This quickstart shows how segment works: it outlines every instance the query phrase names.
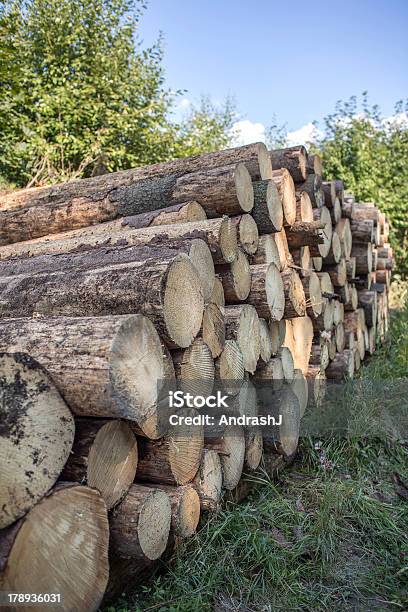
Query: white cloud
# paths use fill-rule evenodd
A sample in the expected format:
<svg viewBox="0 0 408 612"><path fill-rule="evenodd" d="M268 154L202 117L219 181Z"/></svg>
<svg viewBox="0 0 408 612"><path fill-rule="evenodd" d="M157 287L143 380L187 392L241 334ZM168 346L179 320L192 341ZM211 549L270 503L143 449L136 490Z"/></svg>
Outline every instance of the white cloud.
<svg viewBox="0 0 408 612"><path fill-rule="evenodd" d="M241 146L256 142L265 142L265 126L261 123L256 123L249 120L241 120L235 122L232 127L230 132L231 146Z"/></svg>
<svg viewBox="0 0 408 612"><path fill-rule="evenodd" d="M296 130L287 133L286 142L287 146L304 145L313 141L324 135L313 123L309 123Z"/></svg>
<svg viewBox="0 0 408 612"><path fill-rule="evenodd" d="M191 101L187 98L183 98L179 103L179 107L184 110L187 110L191 105Z"/></svg>

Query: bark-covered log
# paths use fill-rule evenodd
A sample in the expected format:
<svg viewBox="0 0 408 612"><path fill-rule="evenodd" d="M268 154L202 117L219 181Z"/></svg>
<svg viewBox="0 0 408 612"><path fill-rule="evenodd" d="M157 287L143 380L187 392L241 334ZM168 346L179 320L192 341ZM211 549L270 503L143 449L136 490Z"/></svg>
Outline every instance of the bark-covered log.
<svg viewBox="0 0 408 612"><path fill-rule="evenodd" d="M332 222L329 210L324 206L318 209L314 209L314 220L321 223L323 225L323 229L319 230L319 232L323 239L323 242L318 244L314 243L310 245L310 251L312 256L320 256L324 258L328 255L331 247L332 235L333 228L332 227Z"/></svg>
<svg viewBox="0 0 408 612"><path fill-rule="evenodd" d="M374 221L367 219L363 219L361 220L355 219L350 221L350 227L354 242L372 242L374 238Z"/></svg>
<svg viewBox="0 0 408 612"><path fill-rule="evenodd" d="M275 238L279 234L264 234L259 237L258 247L254 255L250 257L251 264L267 264L274 263L280 271L286 264L286 258L283 263Z"/></svg>
<svg viewBox="0 0 408 612"><path fill-rule="evenodd" d="M216 272L217 276L221 280L224 292L226 304L229 304L244 301L248 296L251 284L251 274L248 259L244 253L239 248L238 250L237 259L229 265L218 266Z"/></svg>
<svg viewBox="0 0 408 612"><path fill-rule="evenodd" d="M373 327L375 325L377 318L377 291L362 290L358 292L358 303L360 307L364 309L366 323L369 327Z"/></svg>
<svg viewBox="0 0 408 612"><path fill-rule="evenodd" d="M307 222L296 222L290 227L286 228L286 236L288 243L290 249L296 249L305 246L313 246L322 245L324 242L324 238L321 231L325 229L325 223L318 220L317 221Z"/></svg>
<svg viewBox="0 0 408 612"><path fill-rule="evenodd" d="M341 246L340 240L336 231L334 231L332 235L331 246L330 244L330 249L327 255L325 256L324 261L325 264L333 265L339 263L341 256L342 251Z"/></svg>
<svg viewBox="0 0 408 612"><path fill-rule="evenodd" d="M198 273L189 256L169 248L157 249L133 247L123 247L119 249L99 249L94 252L52 256L45 255L30 259L0 262L0 299L2 303L2 316L30 316L34 314L76 316L139 313L149 316L165 341L171 346L188 347L200 329L204 306L203 290ZM200 256L208 247L200 239L183 243L194 260L198 261ZM202 272L207 264L202 259Z"/></svg>
<svg viewBox="0 0 408 612"><path fill-rule="evenodd" d="M244 429L240 426L230 425L226 427L222 436L216 438L212 437L206 438L205 443L206 448L213 449L217 449L220 455L221 466L223 479L223 487L227 490L231 490L236 487L241 477L245 458L245 440Z"/></svg>
<svg viewBox="0 0 408 612"><path fill-rule="evenodd" d="M284 168L272 171L272 179L277 188L282 205L285 225L292 225L296 219L296 201L295 186L292 178L288 170Z"/></svg>
<svg viewBox="0 0 408 612"><path fill-rule="evenodd" d="M306 274L313 268L310 254L310 250L308 246L303 246L298 249L292 250L291 254L292 256L294 266L292 267L298 268L299 273L302 278Z"/></svg>
<svg viewBox="0 0 408 612"><path fill-rule="evenodd" d="M182 408L177 413L178 419L176 424L172 423L168 434L159 440L151 440L144 438L138 439L138 463L136 475L136 480L141 481L174 485L185 485L193 480L199 468L203 446L203 430L201 426L185 420L196 417L198 413L194 409ZM173 407L173 413L177 412Z"/></svg>
<svg viewBox="0 0 408 612"><path fill-rule="evenodd" d="M243 357L244 367L246 371L252 373L255 371L260 354L260 339L259 318L256 309L252 306L248 304L225 307L226 338L230 340L235 340L240 348Z"/></svg>
<svg viewBox="0 0 408 612"><path fill-rule="evenodd" d="M137 484L133 484L123 501L115 508L110 518L110 542L111 552L123 558L130 558L154 560L159 558L164 553L168 541L171 523L171 505L169 497L164 491Z"/></svg>
<svg viewBox="0 0 408 612"><path fill-rule="evenodd" d="M59 485L15 524L0 532L0 582L2 590L14 593L53 593L61 595L61 603L51 607L58 609L62 605L64 610L83 610L94 612L98 610L107 585L109 570L108 558L109 528L106 506L101 496L96 490L80 485ZM19 604L18 609L26 612L33 609L32 605ZM33 608L38 610L46 608L45 603Z"/></svg>
<svg viewBox="0 0 408 612"><path fill-rule="evenodd" d="M346 377L353 378L354 372L354 356L352 350L346 349L341 353L337 353L335 357L331 362L325 372L327 378L332 380L341 381Z"/></svg>
<svg viewBox="0 0 408 612"><path fill-rule="evenodd" d="M306 191L310 198L313 208L321 208L324 204L324 196L322 188L322 181L321 176L314 174L309 174L305 180L296 184L296 191Z"/></svg>
<svg viewBox="0 0 408 612"><path fill-rule="evenodd" d="M324 271L328 273L331 279L332 283L334 287L339 287L344 286L347 279L347 274L346 263L344 259L340 259L339 263L332 265L324 266Z"/></svg>
<svg viewBox="0 0 408 612"><path fill-rule="evenodd" d="M359 275L370 274L372 270L372 244L370 243L362 244L364 243L353 244L353 246L351 253L352 257L355 257L356 261L356 274Z"/></svg>
<svg viewBox="0 0 408 612"><path fill-rule="evenodd" d="M308 385L308 389L309 403L317 407L321 406L326 394L326 377L324 371L321 371L319 366L310 366L306 374L306 378Z"/></svg>
<svg viewBox="0 0 408 612"><path fill-rule="evenodd" d="M79 416L127 418L136 421L146 435L159 438L163 433L158 413L158 404L161 393L167 391L163 385L166 377L170 386L174 381L174 374L165 367L166 360L160 339L151 322L141 315L97 317L40 317L20 319L3 319L0 328L0 350L25 351L30 353L48 370L60 392L74 413Z"/></svg>
<svg viewBox="0 0 408 612"><path fill-rule="evenodd" d="M222 471L220 458L218 452L204 448L199 469L193 483L198 493L200 500L201 509L207 511L215 511L218 507L220 503L222 491Z"/></svg>
<svg viewBox="0 0 408 612"><path fill-rule="evenodd" d="M74 420L69 410L51 379L39 363L25 353L0 353L0 461L1 465L0 480L0 528L7 527L33 507L47 492L57 480L70 453L74 436Z"/></svg>
<svg viewBox="0 0 408 612"><path fill-rule="evenodd" d="M324 202L326 207L330 209L334 208L336 197L335 181L323 181L322 186L324 197Z"/></svg>
<svg viewBox="0 0 408 612"><path fill-rule="evenodd" d="M63 471L61 478L66 481L84 483L98 490L104 500L108 510L122 500L133 482L136 473L137 463L137 442L134 434L126 422L118 420L86 419L77 419L73 449Z"/></svg>
<svg viewBox="0 0 408 612"><path fill-rule="evenodd" d="M296 191L296 221L310 222L314 220L313 215L313 209L310 197L306 191Z"/></svg>
<svg viewBox="0 0 408 612"><path fill-rule="evenodd" d="M267 386L272 390L277 390L282 388L285 379L281 357L277 356L271 358L266 365L256 371L251 380L260 388Z"/></svg>
<svg viewBox="0 0 408 612"><path fill-rule="evenodd" d="M335 225L341 219L342 215L342 209L340 201L336 196L333 207L330 211L331 216L333 224Z"/></svg>
<svg viewBox="0 0 408 612"><path fill-rule="evenodd" d="M260 404L260 414L271 416L275 418L276 425L271 427L267 430L263 427L264 443L265 452L275 452L280 454L289 459L295 455L298 444L300 424L300 406L298 398L289 385L284 385L281 389L272 393L261 395L262 400Z"/></svg>
<svg viewBox="0 0 408 612"><path fill-rule="evenodd" d="M250 266L251 272L251 285L249 294L246 301L254 307L260 317L278 321L283 317L285 304L283 282L282 275L274 263L269 264L262 264Z"/></svg>
<svg viewBox="0 0 408 612"><path fill-rule="evenodd" d="M214 364L212 354L208 346L202 338L196 338L190 346L183 350L177 350L172 352L172 356L178 385L179 389L186 393L205 396L211 394L214 384Z"/></svg>
<svg viewBox="0 0 408 612"><path fill-rule="evenodd" d="M379 210L373 205L369 205L373 203L354 203L354 219L359 220L372 220L376 226L379 221Z"/></svg>
<svg viewBox="0 0 408 612"><path fill-rule="evenodd" d="M307 169L308 173L317 175L322 176L323 172L323 166L321 157L317 154L312 154L314 155L308 155L307 160Z"/></svg>
<svg viewBox="0 0 408 612"><path fill-rule="evenodd" d="M179 203L193 200L201 204L208 216L232 215L250 211L253 206L253 193L250 174L243 163L198 170L181 176L175 174L140 178L140 172L133 170L70 182L54 187L24 190L13 197L0 198L1 212L0 210L0 244L6 244L88 226L122 217L160 209Z"/></svg>
<svg viewBox="0 0 408 612"><path fill-rule="evenodd" d="M262 181L257 181L253 183L254 205L251 213L257 225L260 234L268 234L278 232L282 229L283 221L283 211L282 202L275 184L273 180L264 180Z"/></svg>
<svg viewBox="0 0 408 612"><path fill-rule="evenodd" d="M286 168L290 173L295 182L301 182L305 180L307 175L307 152L304 146L296 146L288 148L278 149L270 151L270 155L273 169Z"/></svg>
<svg viewBox="0 0 408 612"><path fill-rule="evenodd" d="M291 253L290 253L286 235L286 231L283 227L281 231L275 234L274 235L275 242L278 250L279 256L281 263L281 271L288 266L292 265L293 262Z"/></svg>
<svg viewBox="0 0 408 612"><path fill-rule="evenodd" d="M283 289L285 302L284 307L283 318L288 319L296 317L303 317L306 313L306 299L302 283L298 273L293 268L288 268L281 273L281 277L283 282Z"/></svg>
<svg viewBox="0 0 408 612"><path fill-rule="evenodd" d="M335 190L336 196L340 201L340 203L342 203L344 198L344 185L342 180L337 179L334 181L335 185Z"/></svg>
<svg viewBox="0 0 408 612"><path fill-rule="evenodd" d="M321 338L319 344L313 344L310 356L309 364L312 366L318 366L321 371L325 371L329 364L329 352L328 345L327 341Z"/></svg>

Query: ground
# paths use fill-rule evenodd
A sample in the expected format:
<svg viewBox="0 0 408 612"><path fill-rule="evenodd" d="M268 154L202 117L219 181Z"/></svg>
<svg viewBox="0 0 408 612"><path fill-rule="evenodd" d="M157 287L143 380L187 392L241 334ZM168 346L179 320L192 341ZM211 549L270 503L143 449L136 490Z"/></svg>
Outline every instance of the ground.
<svg viewBox="0 0 408 612"><path fill-rule="evenodd" d="M110 608L110 612L165 611L262 612L284 610L351 610L360 611L408 609L408 440L399 426L407 416L408 393L402 388L397 427L381 427L384 396L378 390L390 387L390 379L408 378L408 302L393 314L388 342L378 350L360 372L360 379L370 392L356 398L355 386L344 393L355 417L351 435L336 437L302 437L296 462L274 481L263 475L257 477L256 489L244 503L230 504L215 516L203 519L197 534L178 548L176 556L148 581Z"/></svg>

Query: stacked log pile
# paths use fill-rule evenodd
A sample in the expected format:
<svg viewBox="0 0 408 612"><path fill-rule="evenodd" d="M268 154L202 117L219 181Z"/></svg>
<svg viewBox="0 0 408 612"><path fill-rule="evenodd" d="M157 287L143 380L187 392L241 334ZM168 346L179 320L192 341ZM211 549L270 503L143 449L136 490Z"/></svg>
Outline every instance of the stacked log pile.
<svg viewBox="0 0 408 612"><path fill-rule="evenodd" d="M326 379L342 380L355 374L364 358L384 339L388 328L388 293L393 262L387 219L373 203L357 203L339 180L323 181L321 160L300 147L271 151L261 143L44 188L22 190L0 197L0 361L1 383L0 461L2 466L0 502L0 586L5 592L63 592L66 609L97 610L106 591L109 598L149 570L158 558L169 556L180 541L195 532L201 512L215 511L225 496L238 500L245 492L242 475L262 467L271 473L293 459L297 449L300 421L307 408L323 401ZM169 390L208 396L217 385L225 390L239 414L283 416L282 427L259 430L233 424L211 437L203 426L170 426ZM183 417L197 416L195 408L183 408Z"/></svg>

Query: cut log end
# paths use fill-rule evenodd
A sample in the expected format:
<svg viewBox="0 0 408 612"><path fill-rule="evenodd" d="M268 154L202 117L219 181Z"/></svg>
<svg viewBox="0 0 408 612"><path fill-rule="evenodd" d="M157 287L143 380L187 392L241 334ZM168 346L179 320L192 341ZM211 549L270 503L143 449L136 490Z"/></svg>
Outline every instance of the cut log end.
<svg viewBox="0 0 408 612"><path fill-rule="evenodd" d="M219 246L221 250L222 255L225 262L230 263L236 259L237 255L238 242L236 225L231 221L231 218L225 216L221 223L219 234Z"/></svg>
<svg viewBox="0 0 408 612"><path fill-rule="evenodd" d="M243 356L237 342L233 340L227 340L223 351L215 363L216 378L220 381L229 393L233 394L238 392L240 384L243 381L245 372Z"/></svg>
<svg viewBox="0 0 408 612"><path fill-rule="evenodd" d="M210 249L204 241L200 239L196 239L192 241L189 257L197 271L200 280L202 285L204 300L207 304L213 292L215 275L214 264Z"/></svg>
<svg viewBox="0 0 408 612"><path fill-rule="evenodd" d="M0 462L2 467L0 501L0 528L7 527L24 514L47 493L59 476L71 450L74 437L74 423L72 415L53 383L44 370L35 360L22 352L12 354L0 354Z"/></svg>
<svg viewBox="0 0 408 612"><path fill-rule="evenodd" d="M234 177L236 192L239 203L241 207L244 212L250 212L254 205L254 197L251 177L247 169L243 163L238 163L235 170Z"/></svg>
<svg viewBox="0 0 408 612"><path fill-rule="evenodd" d="M265 288L268 307L269 307L270 317L272 321L280 321L284 314L285 302L284 291L284 287L281 274L275 264L271 263L267 268L265 280Z"/></svg>
<svg viewBox="0 0 408 612"><path fill-rule="evenodd" d="M246 215L242 215L239 225L239 241L242 248L245 252L251 255L255 253L258 247L259 236L257 224L252 216L248 214L244 214Z"/></svg>
<svg viewBox="0 0 408 612"><path fill-rule="evenodd" d="M202 285L195 267L187 255L181 254L172 262L167 274L164 302L164 316L169 336L176 346L183 348L188 347L196 336L200 328L204 309L204 298Z"/></svg>
<svg viewBox="0 0 408 612"><path fill-rule="evenodd" d="M199 470L194 482L199 494L201 507L203 510L214 511L218 506L221 498L222 488L222 469L219 454L214 450L204 449L202 458Z"/></svg>
<svg viewBox="0 0 408 612"><path fill-rule="evenodd" d="M210 394L213 388L214 380L214 364L212 355L209 348L202 338L196 338L190 347L182 351L177 351L173 353L173 360L179 389L186 393L190 393L194 395L201 395L205 396Z"/></svg>
<svg viewBox="0 0 408 612"><path fill-rule="evenodd" d="M220 307L216 304L210 302L206 307L204 312L202 326L202 336L204 341L210 350L213 358L219 357L225 345L225 326L224 315L222 311L222 307Z"/></svg>

